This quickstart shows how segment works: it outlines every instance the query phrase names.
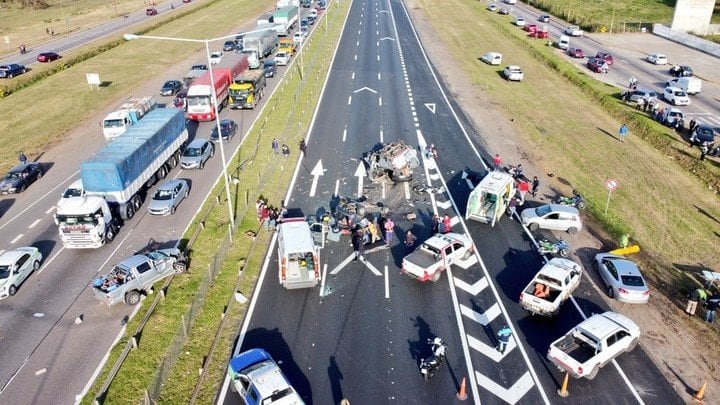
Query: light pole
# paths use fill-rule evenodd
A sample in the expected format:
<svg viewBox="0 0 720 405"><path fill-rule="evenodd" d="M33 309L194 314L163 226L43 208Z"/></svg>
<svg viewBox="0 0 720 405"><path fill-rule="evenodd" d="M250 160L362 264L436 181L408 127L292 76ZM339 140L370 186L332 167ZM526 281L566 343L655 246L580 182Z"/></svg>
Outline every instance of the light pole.
<svg viewBox="0 0 720 405"><path fill-rule="evenodd" d="M230 218L231 226L234 230L235 221L234 220L234 213L232 207L230 191L223 143L219 113L217 96L215 87L211 85L212 91L212 99L214 103L214 108L216 128L218 132L218 136L222 163L222 172L227 200L228 211ZM209 43L230 38L234 38L237 35L233 35L210 39L192 39L168 37L126 34L124 36L125 40L139 39L166 40L171 41L200 43L204 43L205 47L209 70L211 83L215 83L210 55Z"/></svg>

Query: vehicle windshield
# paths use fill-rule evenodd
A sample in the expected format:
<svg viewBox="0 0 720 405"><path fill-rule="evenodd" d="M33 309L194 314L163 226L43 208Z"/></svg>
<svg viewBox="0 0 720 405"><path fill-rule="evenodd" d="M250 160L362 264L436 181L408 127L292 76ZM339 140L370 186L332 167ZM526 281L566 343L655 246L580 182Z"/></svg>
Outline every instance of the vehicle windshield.
<svg viewBox="0 0 720 405"><path fill-rule="evenodd" d="M11 271L10 266L9 266L4 265L0 266L0 280L9 278Z"/></svg>
<svg viewBox="0 0 720 405"><path fill-rule="evenodd" d="M60 224L67 225L95 225L96 221L95 217L91 215L80 216L64 215L57 215L57 219Z"/></svg>
<svg viewBox="0 0 720 405"><path fill-rule="evenodd" d="M543 216L548 214L552 211L550 206L548 205L544 205L546 206L542 206L535 209L535 213L539 216Z"/></svg>
<svg viewBox="0 0 720 405"><path fill-rule="evenodd" d="M681 90L678 90L673 92L675 96L686 96L685 92Z"/></svg>
<svg viewBox="0 0 720 405"><path fill-rule="evenodd" d="M168 255L160 251L153 251L148 253L145 255L154 261L163 260L169 257Z"/></svg>
<svg viewBox="0 0 720 405"><path fill-rule="evenodd" d="M183 156L188 157L196 157L201 156L201 152L200 148L186 148L183 154Z"/></svg>
<svg viewBox="0 0 720 405"><path fill-rule="evenodd" d="M5 178L9 180L20 179L22 176L22 174L18 172L14 172L16 173L7 173Z"/></svg>
<svg viewBox="0 0 720 405"><path fill-rule="evenodd" d="M210 104L210 98L205 96L195 96L193 97L187 97L188 106L192 107L195 106L209 106Z"/></svg>
<svg viewBox="0 0 720 405"><path fill-rule="evenodd" d="M105 120L103 124L104 128L116 128L123 127L124 123L125 122L121 119L114 119L110 120Z"/></svg>
<svg viewBox="0 0 720 405"><path fill-rule="evenodd" d="M641 287L645 285L643 280L642 277L633 275L625 275L620 277L623 285L633 287Z"/></svg>
<svg viewBox="0 0 720 405"><path fill-rule="evenodd" d="M264 401L264 403L272 404L281 399L294 394L294 391L292 387L287 387L287 388L272 393L272 395L268 398L266 399L269 401Z"/></svg>
<svg viewBox="0 0 720 405"><path fill-rule="evenodd" d="M231 89L230 92L231 97L236 98L243 98L249 95L249 90L243 90Z"/></svg>
<svg viewBox="0 0 720 405"><path fill-rule="evenodd" d="M440 250L439 250L433 246L426 244L424 244L423 247L424 249L429 251L433 253L433 254L437 254L439 255L441 253Z"/></svg>
<svg viewBox="0 0 720 405"><path fill-rule="evenodd" d="M169 200L173 197L173 192L170 190L156 190L156 191L153 197L153 200Z"/></svg>
<svg viewBox="0 0 720 405"><path fill-rule="evenodd" d="M714 132L711 128L698 127L696 131L699 136L703 138L713 138L714 136Z"/></svg>
<svg viewBox="0 0 720 405"><path fill-rule="evenodd" d="M67 188L63 195L63 198L79 197L82 196L82 189L71 188Z"/></svg>

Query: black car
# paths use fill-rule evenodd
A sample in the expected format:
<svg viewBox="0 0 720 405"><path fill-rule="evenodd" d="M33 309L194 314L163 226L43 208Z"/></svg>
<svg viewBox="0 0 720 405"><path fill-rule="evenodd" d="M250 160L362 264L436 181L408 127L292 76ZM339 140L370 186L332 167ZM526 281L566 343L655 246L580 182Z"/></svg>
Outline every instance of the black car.
<svg viewBox="0 0 720 405"><path fill-rule="evenodd" d="M222 139L227 141L231 140L233 136L237 133L238 128L236 123L232 120L228 119L223 119L220 121L220 125L222 133ZM213 141L217 141L219 137L218 136L217 126L214 126L211 133L210 139Z"/></svg>
<svg viewBox="0 0 720 405"><path fill-rule="evenodd" d="M677 65L673 65L669 70L670 75L677 77L690 77L694 75L694 73L691 67L687 66Z"/></svg>
<svg viewBox="0 0 720 405"><path fill-rule="evenodd" d="M11 79L15 76L22 74L26 72L26 67L18 64L8 64L6 65L0 65L0 77Z"/></svg>
<svg viewBox="0 0 720 405"><path fill-rule="evenodd" d="M166 81L158 93L162 96L172 96L179 92L182 88L182 83L177 80L170 80Z"/></svg>
<svg viewBox="0 0 720 405"><path fill-rule="evenodd" d="M263 65L264 73L266 78L269 78L274 77L276 72L277 68L276 62L273 60L266 60Z"/></svg>
<svg viewBox="0 0 720 405"><path fill-rule="evenodd" d="M692 134L690 138L691 145L701 145L705 144L710 147L714 144L715 132L713 127L707 124L702 123L697 125Z"/></svg>
<svg viewBox="0 0 720 405"><path fill-rule="evenodd" d="M42 177L43 173L42 167L39 163L33 162L18 165L14 167L7 173L5 177L0 183L0 194L22 193L26 188L36 180Z"/></svg>
<svg viewBox="0 0 720 405"><path fill-rule="evenodd" d="M236 48L236 42L234 41L225 41L223 45L223 51L234 51Z"/></svg>

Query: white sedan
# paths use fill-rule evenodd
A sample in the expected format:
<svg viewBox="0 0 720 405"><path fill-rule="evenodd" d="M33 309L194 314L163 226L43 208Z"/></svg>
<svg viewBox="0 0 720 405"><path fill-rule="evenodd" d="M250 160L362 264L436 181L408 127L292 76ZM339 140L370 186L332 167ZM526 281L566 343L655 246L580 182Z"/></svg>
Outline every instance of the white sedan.
<svg viewBox="0 0 720 405"><path fill-rule="evenodd" d="M0 257L0 299L15 295L18 288L32 272L40 268L40 264L42 260L42 255L36 247L20 247L14 250L5 252Z"/></svg>
<svg viewBox="0 0 720 405"><path fill-rule="evenodd" d="M666 55L662 54L651 54L646 58L647 62L652 63L656 65L664 65L668 64L667 57Z"/></svg>
<svg viewBox="0 0 720 405"><path fill-rule="evenodd" d="M502 62L502 54L498 52L490 52L486 53L481 56L481 60L486 63L492 65L500 65Z"/></svg>
<svg viewBox="0 0 720 405"><path fill-rule="evenodd" d="M219 51L211 53L210 58L210 63L213 64L219 64L223 56L223 52Z"/></svg>
<svg viewBox="0 0 720 405"><path fill-rule="evenodd" d="M668 86L663 91L663 97L665 100L673 105L690 105L690 99L688 95L681 89L676 87Z"/></svg>
<svg viewBox="0 0 720 405"><path fill-rule="evenodd" d="M277 53L276 54L274 58L275 61L278 66L284 66L288 65L290 59L288 53L282 51Z"/></svg>
<svg viewBox="0 0 720 405"><path fill-rule="evenodd" d="M574 207L556 204L550 204L532 208L528 208L522 211L521 216L521 222L532 231L536 231L538 228L565 231L571 234L575 234L582 229L582 224L578 210Z"/></svg>
<svg viewBox="0 0 720 405"><path fill-rule="evenodd" d="M512 81L522 81L524 78L524 74L522 68L518 66L507 66L503 71L503 75L507 80Z"/></svg>
<svg viewBox="0 0 720 405"><path fill-rule="evenodd" d="M521 17L517 17L515 23L518 27L523 27L526 25L526 21L525 19Z"/></svg>

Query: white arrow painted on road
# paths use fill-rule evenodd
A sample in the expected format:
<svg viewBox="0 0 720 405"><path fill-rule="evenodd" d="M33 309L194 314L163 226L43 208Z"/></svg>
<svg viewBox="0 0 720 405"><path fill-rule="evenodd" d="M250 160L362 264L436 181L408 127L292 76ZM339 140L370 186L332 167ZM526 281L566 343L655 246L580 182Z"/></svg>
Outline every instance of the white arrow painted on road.
<svg viewBox="0 0 720 405"><path fill-rule="evenodd" d="M358 93L365 90L368 91L373 92L371 93L377 94L377 91L373 90L372 88L366 87L361 87L363 88L358 89L352 92L354 93Z"/></svg>
<svg viewBox="0 0 720 405"><path fill-rule="evenodd" d="M465 180L468 186L471 190L475 188L474 184L472 183L468 177L469 177L467 172L463 171L462 176L461 178Z"/></svg>
<svg viewBox="0 0 720 405"><path fill-rule="evenodd" d="M318 181L320 176L324 175L324 171L321 160L318 160L318 162L315 166L313 170L312 169L311 174L313 177L313 181L311 187L311 189L309 195L311 197L315 196Z"/></svg>
<svg viewBox="0 0 720 405"><path fill-rule="evenodd" d="M434 103L425 103L424 106L430 110L433 114L435 114L436 108L436 104Z"/></svg>
<svg viewBox="0 0 720 405"><path fill-rule="evenodd" d="M475 371L477 382L478 385L488 390L501 399L512 405L513 405L523 397L534 385L533 379L527 371L525 373L517 382L507 389L501 386L494 381L488 378L477 371Z"/></svg>
<svg viewBox="0 0 720 405"><path fill-rule="evenodd" d="M352 253L329 273L332 275L334 275L338 273L349 263L355 258L355 253Z"/></svg>
<svg viewBox="0 0 720 405"><path fill-rule="evenodd" d="M485 289L489 284L486 277L484 277L479 280L471 285L460 279L454 276L454 282L455 286L465 291L473 296L477 295Z"/></svg>
<svg viewBox="0 0 720 405"><path fill-rule="evenodd" d="M380 39L380 41L387 40L395 41L395 39L390 37L384 37Z"/></svg>
<svg viewBox="0 0 720 405"><path fill-rule="evenodd" d="M465 316L479 323L483 326L487 326L490 322L502 314L501 313L498 303L495 303L483 313L480 313L462 304L460 304L461 313Z"/></svg>
<svg viewBox="0 0 720 405"><path fill-rule="evenodd" d="M366 171L365 169L364 164L361 160L354 174L355 177L358 177L358 181L357 196L359 198L363 196L362 191L363 187L364 177L366 177Z"/></svg>
<svg viewBox="0 0 720 405"><path fill-rule="evenodd" d="M482 354L487 357L498 363L517 346L513 337L509 340L504 353L500 353L495 347L492 347L484 343L470 335L467 335L469 348L470 347L474 349Z"/></svg>

